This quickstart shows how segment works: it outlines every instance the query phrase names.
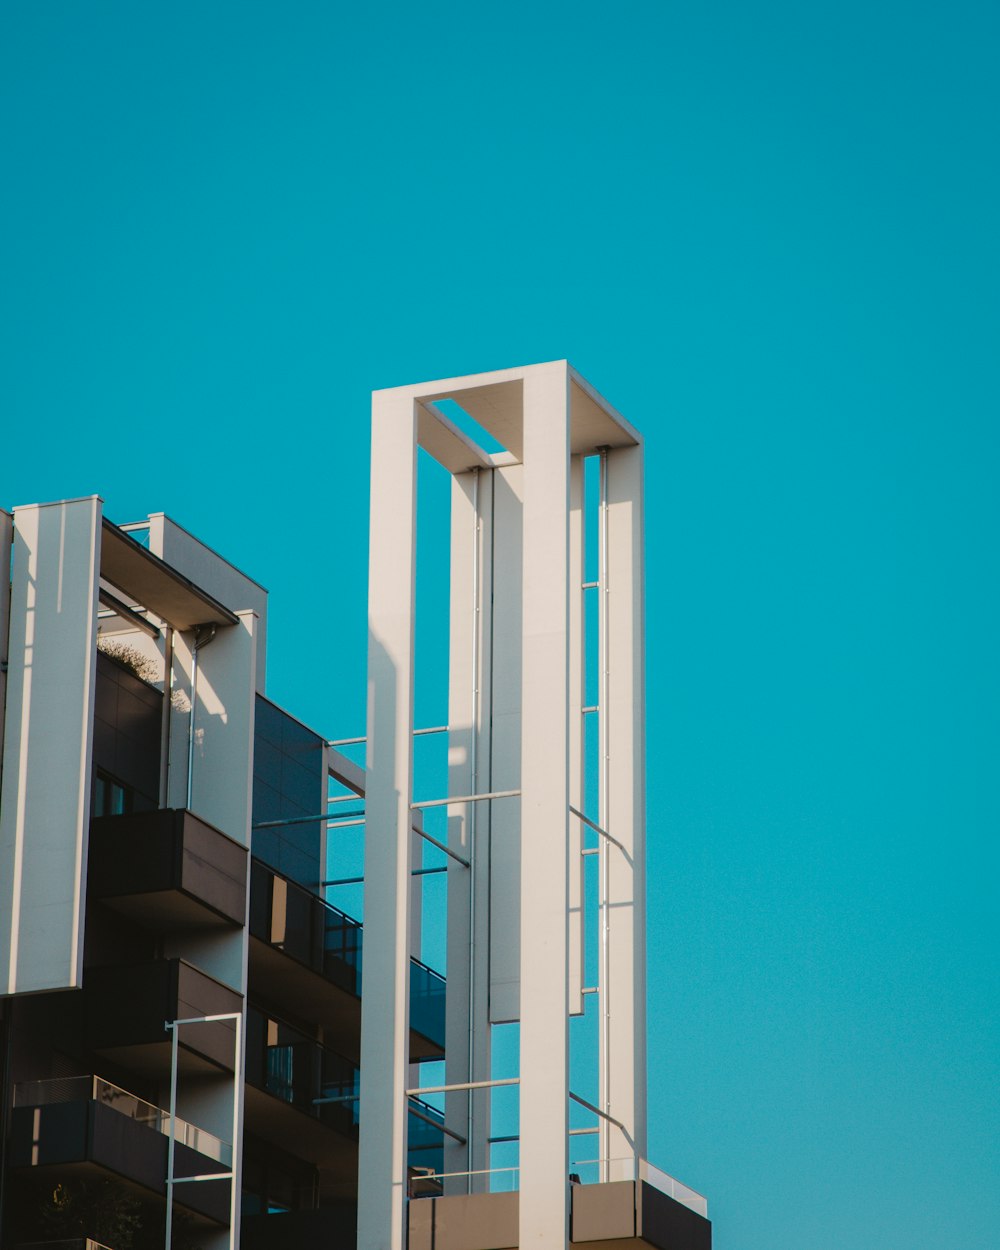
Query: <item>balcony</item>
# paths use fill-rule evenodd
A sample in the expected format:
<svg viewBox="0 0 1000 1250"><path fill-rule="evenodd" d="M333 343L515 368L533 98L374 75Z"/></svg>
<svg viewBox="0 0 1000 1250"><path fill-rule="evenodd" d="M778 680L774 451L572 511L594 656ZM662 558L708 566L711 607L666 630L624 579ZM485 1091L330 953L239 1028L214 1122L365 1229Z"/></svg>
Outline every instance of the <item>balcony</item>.
<svg viewBox="0 0 1000 1250"><path fill-rule="evenodd" d="M353 1063L289 1025L251 1006L246 1017L245 1132L268 1141L291 1154L347 1180L333 1192L338 1196L353 1195L357 1168L357 1100L360 1073Z"/></svg>
<svg viewBox="0 0 1000 1250"><path fill-rule="evenodd" d="M250 981L253 991L294 1016L322 1023L329 1039L345 1054L358 1058L360 1048L361 992L363 925L255 858L251 863L250 948ZM445 979L417 960L411 960L411 1017L410 1056L413 1061L441 1057L444 1052Z"/></svg>
<svg viewBox="0 0 1000 1250"><path fill-rule="evenodd" d="M89 895L141 926L159 933L199 928L243 926L245 920L247 849L186 810L162 810L93 819L90 834L88 881Z"/></svg>
<svg viewBox="0 0 1000 1250"><path fill-rule="evenodd" d="M354 1205L307 1210L242 1216L240 1250L288 1250L293 1247L297 1250L355 1250L357 1213Z"/></svg>
<svg viewBox="0 0 1000 1250"><path fill-rule="evenodd" d="M163 1024L169 1020L239 1012L243 1007L242 996L185 961L172 959L117 966L92 967L85 971L86 1025L88 1048L143 1075L162 1078L170 1069L170 1037ZM235 1025L233 1021L221 1021L180 1030L178 1065L182 1072L230 1072L234 1071Z"/></svg>
<svg viewBox="0 0 1000 1250"><path fill-rule="evenodd" d="M620 1250L711 1250L711 1224L703 1213L705 1201L684 1186L679 1186L680 1201L656 1185L641 1179L587 1185L571 1184L570 1244L592 1250L605 1250L610 1243ZM515 1192L424 1198L408 1203L409 1250L493 1250L518 1247L519 1194ZM664 1181L679 1185L661 1173L656 1173Z"/></svg>
<svg viewBox="0 0 1000 1250"><path fill-rule="evenodd" d="M14 1169L38 1170L43 1174L112 1174L158 1196L165 1197L170 1113L95 1075L27 1082L15 1086L9 1143L9 1164ZM228 1172L232 1163L232 1146L206 1131L177 1118L175 1122L175 1175L180 1177ZM216 1225L229 1224L229 1181L219 1180L178 1186L175 1192L176 1204Z"/></svg>
<svg viewBox="0 0 1000 1250"><path fill-rule="evenodd" d="M321 1198L325 1201L353 1199L356 1187L359 1095L360 1085L358 1066L293 1027L252 1006L247 1012L245 1118L246 1131L320 1167L328 1179L321 1179ZM411 1113L409 1121L410 1165L440 1170L442 1163L442 1114L436 1109L411 1098Z"/></svg>

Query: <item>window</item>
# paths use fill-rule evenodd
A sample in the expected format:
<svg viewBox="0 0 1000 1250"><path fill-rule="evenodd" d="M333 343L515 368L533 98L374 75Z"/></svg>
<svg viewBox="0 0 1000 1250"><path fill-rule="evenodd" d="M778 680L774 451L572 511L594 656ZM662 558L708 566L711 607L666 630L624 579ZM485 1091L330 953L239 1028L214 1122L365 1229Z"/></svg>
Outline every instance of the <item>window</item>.
<svg viewBox="0 0 1000 1250"><path fill-rule="evenodd" d="M127 814L133 810L134 790L123 785L106 772L98 769L95 774L92 801L92 816L97 817Z"/></svg>

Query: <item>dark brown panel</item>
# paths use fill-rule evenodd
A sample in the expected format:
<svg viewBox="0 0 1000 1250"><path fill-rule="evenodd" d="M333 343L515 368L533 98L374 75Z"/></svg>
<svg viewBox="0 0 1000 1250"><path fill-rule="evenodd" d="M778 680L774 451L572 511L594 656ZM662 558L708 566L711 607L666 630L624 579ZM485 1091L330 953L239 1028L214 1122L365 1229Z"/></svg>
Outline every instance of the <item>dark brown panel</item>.
<svg viewBox="0 0 1000 1250"><path fill-rule="evenodd" d="M571 1240L576 1242L603 1241L620 1238L633 1238L636 1232L635 1181L626 1181L589 1185L572 1185L571 1190Z"/></svg>
<svg viewBox="0 0 1000 1250"><path fill-rule="evenodd" d="M168 1137L99 1102L81 1101L35 1107L16 1107L12 1113L10 1163L13 1168L41 1169L88 1163L115 1174L158 1194L165 1195ZM229 1188L225 1180L178 1186L175 1201L221 1224L228 1224ZM223 1165L177 1142L175 1157L175 1175L194 1175L218 1171Z"/></svg>
<svg viewBox="0 0 1000 1250"><path fill-rule="evenodd" d="M411 1200L409 1204L409 1250L511 1250L518 1245L519 1195L514 1192Z"/></svg>
<svg viewBox="0 0 1000 1250"><path fill-rule="evenodd" d="M711 1250L711 1222L642 1180L639 1185L637 1209L637 1231L644 1241L660 1250Z"/></svg>
<svg viewBox="0 0 1000 1250"><path fill-rule="evenodd" d="M163 931L209 925L222 920L241 927L245 920L248 850L224 834L185 810L161 810L95 819L91 826L88 886L91 897L107 902L147 928Z"/></svg>
<svg viewBox="0 0 1000 1250"><path fill-rule="evenodd" d="M98 1052L115 1054L122 1062L129 1063L128 1047L162 1046L165 1060L169 1038L164 1021L197 1016L224 1014L241 1010L242 996L182 960L163 960L125 966L87 968L84 989L86 1000L88 1045ZM231 1021L191 1026L181 1031L181 1047L202 1056L227 1071L233 1071L234 1049L234 1028Z"/></svg>

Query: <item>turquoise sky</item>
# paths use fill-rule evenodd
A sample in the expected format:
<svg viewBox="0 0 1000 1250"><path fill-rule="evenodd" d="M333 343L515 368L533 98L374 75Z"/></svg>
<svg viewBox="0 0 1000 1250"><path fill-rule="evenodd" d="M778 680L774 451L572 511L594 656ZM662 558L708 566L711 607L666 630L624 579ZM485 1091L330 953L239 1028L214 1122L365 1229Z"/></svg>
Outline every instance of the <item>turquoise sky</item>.
<svg viewBox="0 0 1000 1250"><path fill-rule="evenodd" d="M270 693L330 735L362 732L364 698L368 392L374 387L567 356L647 436L652 1160L710 1197L718 1250L988 1250L998 1239L997 1015L998 645L998 26L996 3L551 3L371 5L3 0L0 16L0 505L98 492L116 521L165 510L271 588ZM432 715L433 661L422 670L421 700Z"/></svg>

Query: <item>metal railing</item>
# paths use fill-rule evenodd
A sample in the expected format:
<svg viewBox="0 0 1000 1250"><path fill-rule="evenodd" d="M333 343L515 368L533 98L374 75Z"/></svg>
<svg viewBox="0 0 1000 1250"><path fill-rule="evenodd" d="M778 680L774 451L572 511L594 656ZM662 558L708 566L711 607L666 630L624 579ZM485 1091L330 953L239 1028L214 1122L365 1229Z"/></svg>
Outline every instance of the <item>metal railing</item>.
<svg viewBox="0 0 1000 1250"><path fill-rule="evenodd" d="M598 1157L569 1160L568 1176L577 1184L603 1184L606 1172L613 1181L641 1180L705 1218L708 1214L708 1202L704 1196L640 1158L637 1162L633 1155L617 1158ZM419 1174L410 1178L409 1193L410 1198L439 1197L447 1181L477 1178L485 1193L509 1192L519 1187L519 1164L508 1166L495 1166L478 1170L444 1171L421 1168ZM515 1136L491 1140L506 1142L517 1141Z"/></svg>
<svg viewBox="0 0 1000 1250"><path fill-rule="evenodd" d="M21 1082L14 1087L14 1106L41 1106L73 1102L94 1101L110 1107L117 1112L166 1136L170 1133L170 1113L98 1076L81 1075L77 1077ZM175 1141L228 1167L232 1161L232 1146L205 1130L178 1118L175 1122Z"/></svg>
<svg viewBox="0 0 1000 1250"><path fill-rule="evenodd" d="M363 925L304 886L279 872L261 859L253 858L251 865L250 931L252 936L279 950L354 995L360 998L363 954ZM411 1027L433 1042L443 1046L444 1034L446 982L444 977L417 959L410 958Z"/></svg>
<svg viewBox="0 0 1000 1250"><path fill-rule="evenodd" d="M40 1242L34 1241L25 1245L22 1250L111 1250L111 1248L91 1238L79 1237L75 1238L50 1240Z"/></svg>

